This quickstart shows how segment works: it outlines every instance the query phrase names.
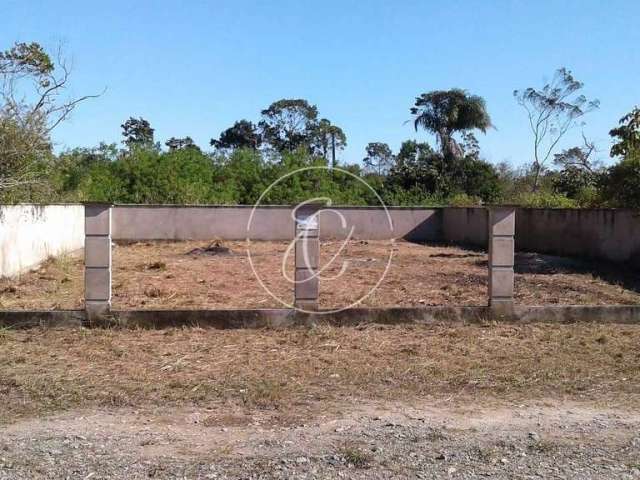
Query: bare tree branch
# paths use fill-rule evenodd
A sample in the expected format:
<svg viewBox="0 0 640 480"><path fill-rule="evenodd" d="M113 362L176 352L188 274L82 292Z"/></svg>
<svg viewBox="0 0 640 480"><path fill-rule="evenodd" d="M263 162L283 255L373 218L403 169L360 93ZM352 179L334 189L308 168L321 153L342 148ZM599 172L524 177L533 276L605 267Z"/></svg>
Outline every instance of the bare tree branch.
<svg viewBox="0 0 640 480"><path fill-rule="evenodd" d="M50 136L54 129L64 122L79 104L89 99L98 97L106 91L93 95L86 95L76 98L62 98L71 76L72 68L64 56L62 46L58 46L54 61L38 43L16 43L13 47L0 53L0 195L4 191L26 185L46 182L42 177L42 168L51 154L52 146Z"/></svg>

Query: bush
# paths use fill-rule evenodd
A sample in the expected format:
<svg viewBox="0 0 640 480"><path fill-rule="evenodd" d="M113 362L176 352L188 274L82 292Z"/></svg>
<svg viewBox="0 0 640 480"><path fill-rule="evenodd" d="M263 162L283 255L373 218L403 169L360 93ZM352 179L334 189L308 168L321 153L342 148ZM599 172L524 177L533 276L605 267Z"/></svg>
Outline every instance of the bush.
<svg viewBox="0 0 640 480"><path fill-rule="evenodd" d="M458 207L470 207L479 206L483 204L483 202L481 198L477 196L470 196L465 193L459 193L461 194L456 194L449 198L447 204L451 206Z"/></svg>
<svg viewBox="0 0 640 480"><path fill-rule="evenodd" d="M574 200L560 194L549 192L526 192L517 196L514 202L515 203L523 207L538 208L574 208L578 206L578 203Z"/></svg>
<svg viewBox="0 0 640 480"><path fill-rule="evenodd" d="M498 201L503 195L503 186L497 171L491 164L471 156L467 156L457 161L451 176L452 180L452 189L461 194L478 198L487 203L493 203Z"/></svg>
<svg viewBox="0 0 640 480"><path fill-rule="evenodd" d="M635 152L617 164L609 168L606 175L601 179L601 187L602 195L608 205L613 207L640 208L640 152Z"/></svg>

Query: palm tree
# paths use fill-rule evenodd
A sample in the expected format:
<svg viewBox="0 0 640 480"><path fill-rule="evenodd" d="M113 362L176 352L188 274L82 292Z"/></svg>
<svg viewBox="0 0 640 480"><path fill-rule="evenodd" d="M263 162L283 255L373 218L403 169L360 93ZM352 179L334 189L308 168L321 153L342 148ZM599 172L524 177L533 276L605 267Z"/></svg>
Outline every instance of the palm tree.
<svg viewBox="0 0 640 480"><path fill-rule="evenodd" d="M434 91L422 94L416 98L415 106L411 108L411 114L415 115L414 124L416 131L421 127L435 135L445 158L456 158L461 156L463 152L461 147L453 137L456 132L466 132L477 129L484 133L492 126L490 117L486 110L485 102L482 97L468 94L464 89L452 89L445 91Z"/></svg>

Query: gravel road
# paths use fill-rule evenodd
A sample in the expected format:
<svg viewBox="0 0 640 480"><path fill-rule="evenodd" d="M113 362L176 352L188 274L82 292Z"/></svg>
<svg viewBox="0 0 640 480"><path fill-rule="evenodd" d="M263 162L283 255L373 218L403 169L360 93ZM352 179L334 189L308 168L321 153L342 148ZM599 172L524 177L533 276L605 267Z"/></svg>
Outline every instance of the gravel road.
<svg viewBox="0 0 640 480"><path fill-rule="evenodd" d="M640 414L637 409L604 407L599 405L550 401L519 405L483 405L473 401L417 405L399 402L368 404L354 400L344 402L340 411L313 418L307 424L278 422L272 412L229 410L219 408L172 411L157 410L143 411L124 409L71 412L43 419L31 419L2 427L0 435L0 479L111 479L116 478L139 479L423 479L440 478L473 479L480 478L503 479L640 479Z"/></svg>

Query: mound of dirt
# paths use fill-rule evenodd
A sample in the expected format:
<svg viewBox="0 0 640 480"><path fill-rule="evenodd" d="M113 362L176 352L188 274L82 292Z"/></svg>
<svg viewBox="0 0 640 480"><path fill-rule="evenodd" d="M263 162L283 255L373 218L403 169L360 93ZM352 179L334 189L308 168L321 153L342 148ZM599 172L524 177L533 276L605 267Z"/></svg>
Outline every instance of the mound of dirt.
<svg viewBox="0 0 640 480"><path fill-rule="evenodd" d="M220 255L224 256L228 255L232 255L234 253L227 247L223 246L220 241L216 241L211 243L206 247L201 247L195 248L186 253L188 255L206 255L213 256Z"/></svg>

